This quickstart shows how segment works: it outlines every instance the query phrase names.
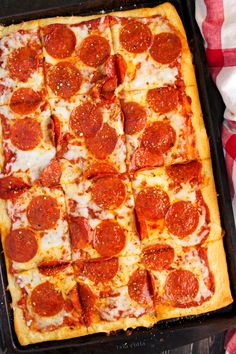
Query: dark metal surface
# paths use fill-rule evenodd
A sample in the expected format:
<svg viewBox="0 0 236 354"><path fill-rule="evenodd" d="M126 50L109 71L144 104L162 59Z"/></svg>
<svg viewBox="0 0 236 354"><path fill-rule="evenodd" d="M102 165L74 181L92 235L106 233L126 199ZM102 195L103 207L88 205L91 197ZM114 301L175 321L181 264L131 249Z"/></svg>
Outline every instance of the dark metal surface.
<svg viewBox="0 0 236 354"><path fill-rule="evenodd" d="M0 258L1 269L0 274L0 297L1 301L0 312L0 340L2 347L2 353L54 353L68 354L77 353L129 353L133 354L144 353L156 353L196 341L207 336L211 336L221 332L236 323L236 305L208 314L181 319L164 321L151 329L135 329L129 337L122 331L112 336L97 334L80 338L55 342L48 342L24 347L20 346L15 335L13 327L12 311L10 307L10 294L6 291L7 283L4 259L2 252ZM235 229L225 166L220 137L220 130L224 108L221 98L210 77L206 63L205 53L201 37L194 19L194 0L169 0L177 9L184 23L191 49L193 53L200 95L205 123L210 140L213 162L213 167L219 199L222 223L226 234L224 239L232 291L234 298L236 298L236 244ZM26 0L22 1L16 0L0 0L0 22L7 25L30 19L61 15L82 14L91 14L104 10L109 11L121 8L133 8L134 0L82 0L78 1L74 0L42 0L38 1ZM135 0L135 7L155 6L165 1L159 0L155 1L149 0ZM191 344L189 351L195 352Z"/></svg>

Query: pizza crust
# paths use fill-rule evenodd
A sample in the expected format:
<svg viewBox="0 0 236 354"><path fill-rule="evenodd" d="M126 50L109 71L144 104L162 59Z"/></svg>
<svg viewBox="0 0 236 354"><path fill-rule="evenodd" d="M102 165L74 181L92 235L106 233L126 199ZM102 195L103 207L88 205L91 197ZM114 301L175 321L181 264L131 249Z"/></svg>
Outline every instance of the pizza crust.
<svg viewBox="0 0 236 354"><path fill-rule="evenodd" d="M24 30L29 31L27 30L37 29L39 25L39 20L30 20L32 21L23 22L19 24L15 24L8 26L1 26L0 31L0 39L3 37L15 32L19 31L20 30Z"/></svg>
<svg viewBox="0 0 236 354"><path fill-rule="evenodd" d="M201 305L197 307L183 308L176 308L169 306L157 304L156 308L158 320L162 320L179 317L186 316L191 316L210 312L227 306L231 304L233 300L230 289L226 260L225 253L223 245L223 240L217 240L219 241L212 242L207 245L207 252L209 267L214 277L215 287L215 291L212 297Z"/></svg>
<svg viewBox="0 0 236 354"><path fill-rule="evenodd" d="M190 86L185 89L186 93L191 99L191 107L192 113L191 120L194 131L195 132L196 146L200 159L209 159L210 157L210 149L209 140L206 131L202 112L201 107L197 86L196 85L194 86Z"/></svg>

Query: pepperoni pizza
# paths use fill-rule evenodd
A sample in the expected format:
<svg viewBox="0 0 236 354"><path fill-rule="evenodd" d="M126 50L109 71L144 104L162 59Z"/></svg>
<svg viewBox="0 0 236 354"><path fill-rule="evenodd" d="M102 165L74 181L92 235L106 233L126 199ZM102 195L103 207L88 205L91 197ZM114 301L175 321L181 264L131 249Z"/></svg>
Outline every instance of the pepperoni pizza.
<svg viewBox="0 0 236 354"><path fill-rule="evenodd" d="M57 340L90 334L139 327L150 327L165 319L205 313L227 306L232 302L215 188L211 165L209 145L203 121L191 57L182 23L173 7L167 3L154 8L128 11L88 17L64 17L38 20L8 27L0 27L0 181L1 239L5 257L14 314L15 331L22 345L51 340Z"/></svg>

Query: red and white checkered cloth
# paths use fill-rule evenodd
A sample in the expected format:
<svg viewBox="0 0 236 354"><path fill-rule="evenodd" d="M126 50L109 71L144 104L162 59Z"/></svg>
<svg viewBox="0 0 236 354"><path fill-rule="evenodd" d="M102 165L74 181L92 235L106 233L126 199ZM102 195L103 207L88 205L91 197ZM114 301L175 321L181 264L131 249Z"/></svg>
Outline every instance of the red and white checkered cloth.
<svg viewBox="0 0 236 354"><path fill-rule="evenodd" d="M196 11L195 16L202 34L205 41L206 54L209 66L214 80L224 100L226 107L222 129L222 139L224 150L226 164L228 172L229 182L235 220L236 222L236 0L196 0ZM226 333L225 344L226 352L230 354L236 354L236 329L231 329Z"/></svg>

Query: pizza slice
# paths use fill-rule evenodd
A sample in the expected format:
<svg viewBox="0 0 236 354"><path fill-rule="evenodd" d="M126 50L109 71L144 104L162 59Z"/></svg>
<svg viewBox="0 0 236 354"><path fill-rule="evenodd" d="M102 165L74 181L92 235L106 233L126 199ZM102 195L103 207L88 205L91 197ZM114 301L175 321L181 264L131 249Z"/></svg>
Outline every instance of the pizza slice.
<svg viewBox="0 0 236 354"><path fill-rule="evenodd" d="M63 268L60 265L44 270L36 268L19 273L14 276L10 274L8 275L9 281L9 288L12 298L12 305L14 312L14 326L21 346L44 341L65 339L84 335L88 334L87 328L82 317L82 306L79 300L77 289L72 266L68 265Z"/></svg>
<svg viewBox="0 0 236 354"><path fill-rule="evenodd" d="M25 92L23 91L29 88L27 99L33 101L37 100L40 93L44 86L43 61L41 41L40 42L38 27L38 21L33 21L22 24L9 26L10 27L2 27L0 33L0 105L4 105L9 104L13 93L17 88L19 93Z"/></svg>
<svg viewBox="0 0 236 354"><path fill-rule="evenodd" d="M10 273L14 273L33 268L37 266L44 268L52 266L55 262L64 263L70 262L71 256L70 240L68 230L68 225L66 219L66 213L64 195L61 188L52 188L35 186L29 189L20 189L17 191L5 201L1 201L2 216L1 229L1 237L6 259L8 270Z"/></svg>
<svg viewBox="0 0 236 354"><path fill-rule="evenodd" d="M134 171L143 168L155 167L188 161L199 157L202 159L209 158L210 154L208 141L203 121L199 100L194 88L190 87L185 89L172 85L161 87L143 91L122 92L120 96L121 100L121 105L124 116L124 130L126 138L127 156L126 162L129 170Z"/></svg>
<svg viewBox="0 0 236 354"><path fill-rule="evenodd" d="M111 19L111 27L114 50L119 56L118 67L118 75L123 83L120 85L119 90L123 89L130 91L148 89L170 85L183 81L186 87L195 83L194 74L191 57L184 28L177 12L171 4L167 3L152 9L139 9L123 12L113 13Z"/></svg>
<svg viewBox="0 0 236 354"><path fill-rule="evenodd" d="M152 291L149 274L140 262L139 256L128 256L124 257L102 258L86 260L81 260L74 263L76 278L77 282L88 289L90 294L89 298L93 300L89 304L87 312L88 333L101 332L109 332L120 329L134 328L140 326L150 327L157 321L154 304L154 295Z"/></svg>
<svg viewBox="0 0 236 354"><path fill-rule="evenodd" d="M82 180L76 184L69 184L63 185L67 206L69 228L71 239L73 259L96 258L100 256L105 257L112 257L118 255L134 255L140 252L139 247L140 241L136 231L134 215L134 204L131 187L131 183L126 175L112 175L86 180Z"/></svg>
<svg viewBox="0 0 236 354"><path fill-rule="evenodd" d="M147 171L140 171L136 172L132 181L132 185L134 193L136 214L139 225L139 230L143 245L148 239L155 240L160 240L171 239L173 243L177 243L183 246L189 246L199 244L206 241L216 240L222 237L222 231L221 227L216 194L210 160L196 161L198 160L183 164L178 164L167 167L158 168Z"/></svg>
<svg viewBox="0 0 236 354"><path fill-rule="evenodd" d="M62 167L62 174L61 183L73 183L82 173L87 177L94 174L94 169L98 169L100 164L100 171L114 173L127 171L125 162L126 156L123 127L123 118L118 100L111 102L101 99L94 99L90 96L76 96L73 102L69 102L56 99L50 99L50 103L53 115L54 129L56 138L57 150L57 156L61 159Z"/></svg>
<svg viewBox="0 0 236 354"><path fill-rule="evenodd" d="M75 17L39 20L43 45L43 50L45 61L46 82L49 98L56 97L65 100L70 100L76 94L92 93L96 97L101 97L109 99L114 96L114 91L117 85L117 81L115 67L115 58L114 56L108 17L102 16L103 17L92 19L95 17Z"/></svg>
<svg viewBox="0 0 236 354"><path fill-rule="evenodd" d="M1 132L1 153L2 151L1 172L0 177L9 176L23 178L27 183L31 184L35 181L41 178L43 183L48 185L53 184L49 177L44 176L47 172L46 168L49 168L50 164L54 161L54 165L56 165L55 159L56 151L52 141L51 114L49 105L43 101L36 111L29 114L20 115L12 111L10 106L0 106ZM58 164L57 169L57 173L60 174L60 167ZM58 183L58 177L54 184Z"/></svg>
<svg viewBox="0 0 236 354"><path fill-rule="evenodd" d="M153 245L143 251L143 260L150 272L153 280L155 296L155 305L157 313L159 319L164 319L206 313L226 306L232 303L232 299L227 271L226 260L222 240L217 241L196 247L186 247L182 249L171 244Z"/></svg>

